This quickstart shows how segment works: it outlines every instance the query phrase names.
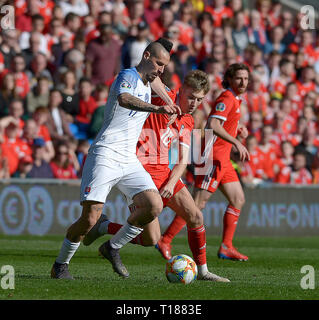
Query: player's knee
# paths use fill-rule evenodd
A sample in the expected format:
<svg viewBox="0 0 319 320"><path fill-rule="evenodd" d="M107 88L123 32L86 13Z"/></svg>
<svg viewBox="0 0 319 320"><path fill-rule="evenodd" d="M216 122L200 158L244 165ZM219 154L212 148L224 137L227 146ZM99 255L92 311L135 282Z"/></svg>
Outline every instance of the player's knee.
<svg viewBox="0 0 319 320"><path fill-rule="evenodd" d="M81 222L83 229L83 233L85 234L90 231L92 227L96 224L97 220L95 216L92 216L90 215L86 217L82 217Z"/></svg>
<svg viewBox="0 0 319 320"><path fill-rule="evenodd" d="M154 218L155 216L155 218L159 216L163 209L163 203L160 197L157 197L153 199L149 202L149 211Z"/></svg>
<svg viewBox="0 0 319 320"><path fill-rule="evenodd" d="M231 203L234 207L239 209L240 210L241 210L245 203L245 196L243 195L239 195L233 198L235 199L232 199L232 203Z"/></svg>
<svg viewBox="0 0 319 320"><path fill-rule="evenodd" d="M193 228L195 228L203 225L203 216L201 211L199 210L197 210L189 216L189 220L188 225Z"/></svg>

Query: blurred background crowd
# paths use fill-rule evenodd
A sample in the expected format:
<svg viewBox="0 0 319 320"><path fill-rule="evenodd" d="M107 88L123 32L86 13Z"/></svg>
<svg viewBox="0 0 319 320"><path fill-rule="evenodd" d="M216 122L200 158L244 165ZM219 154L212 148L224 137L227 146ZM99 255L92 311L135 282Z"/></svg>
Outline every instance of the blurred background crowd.
<svg viewBox="0 0 319 320"><path fill-rule="evenodd" d="M10 177L75 179L81 177L81 171L89 146L102 125L105 104L110 86L119 70L135 66L140 61L143 51L149 42L160 37L166 37L173 42L172 58L162 79L169 88L178 90L186 74L193 69L201 69L209 74L211 89L203 103L194 115L195 127L203 130L212 105L222 89L221 81L227 66L236 62L245 62L251 70L251 81L242 103L242 121L249 130L249 137L244 141L251 155L250 161L241 164L234 151L232 155L233 163L243 183L252 184L267 182L276 182L284 184L319 184L319 29L302 29L301 22L304 17L301 13L294 13L283 7L280 1L268 0L184 0L132 0L128 1L118 0L15 0L1 2L15 6L15 29L0 31L0 179ZM188 183L192 183L191 171L187 171L186 178Z"/></svg>

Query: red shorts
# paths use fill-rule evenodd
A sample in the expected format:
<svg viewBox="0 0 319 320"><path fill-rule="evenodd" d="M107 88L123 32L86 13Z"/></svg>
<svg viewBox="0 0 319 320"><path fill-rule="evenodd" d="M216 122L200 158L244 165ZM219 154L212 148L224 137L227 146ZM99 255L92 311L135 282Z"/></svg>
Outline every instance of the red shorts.
<svg viewBox="0 0 319 320"><path fill-rule="evenodd" d="M148 171L152 178L152 179L156 186L159 191L166 183L167 183L169 179L171 174L171 170L167 167L163 170L156 170L156 166L153 171L148 167L143 167ZM173 196L170 198L163 198L162 196L163 206L165 207L170 199L185 186L181 179L179 179L176 184L174 188Z"/></svg>
<svg viewBox="0 0 319 320"><path fill-rule="evenodd" d="M232 165L230 160L223 161L219 160L213 160L213 165L209 173L205 176L201 175L195 177L195 187L197 188L206 190L210 192L215 192L220 184L222 185L227 183L239 181L238 175Z"/></svg>

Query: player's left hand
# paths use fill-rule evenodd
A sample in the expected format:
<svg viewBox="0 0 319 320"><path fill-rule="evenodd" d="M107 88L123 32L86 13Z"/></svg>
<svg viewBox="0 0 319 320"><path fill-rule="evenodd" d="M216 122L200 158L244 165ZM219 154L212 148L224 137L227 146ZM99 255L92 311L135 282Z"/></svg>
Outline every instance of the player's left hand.
<svg viewBox="0 0 319 320"><path fill-rule="evenodd" d="M174 192L174 187L175 187L174 185L170 185L168 182L167 184L163 186L160 190L160 195L164 198L169 198L173 196Z"/></svg>

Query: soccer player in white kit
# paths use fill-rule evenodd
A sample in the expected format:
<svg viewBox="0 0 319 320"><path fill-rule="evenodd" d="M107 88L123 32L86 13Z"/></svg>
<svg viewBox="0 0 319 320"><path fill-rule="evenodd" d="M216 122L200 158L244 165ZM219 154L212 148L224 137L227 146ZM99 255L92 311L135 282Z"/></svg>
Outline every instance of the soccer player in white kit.
<svg viewBox="0 0 319 320"><path fill-rule="evenodd" d="M151 177L141 164L136 155L136 145L145 121L150 112L171 114L181 113L180 107L173 105L156 106L151 104L151 90L150 83L164 71L164 67L169 63L172 43L164 39L160 39L148 45L144 52L142 60L137 67L121 71L111 87L105 109L103 126L90 148L83 170L83 175L81 185L81 197L82 213L80 218L69 227L58 256L51 270L51 277L59 279L73 279L68 270L68 264L85 236L95 224L101 215L106 198L113 187L117 187L120 191L133 200L134 204L137 208L129 217L126 224L106 243L99 248L99 253L110 261L115 272L124 277L129 277L128 273L120 258L119 249L142 232L142 228L158 216L163 208L162 199Z"/></svg>

